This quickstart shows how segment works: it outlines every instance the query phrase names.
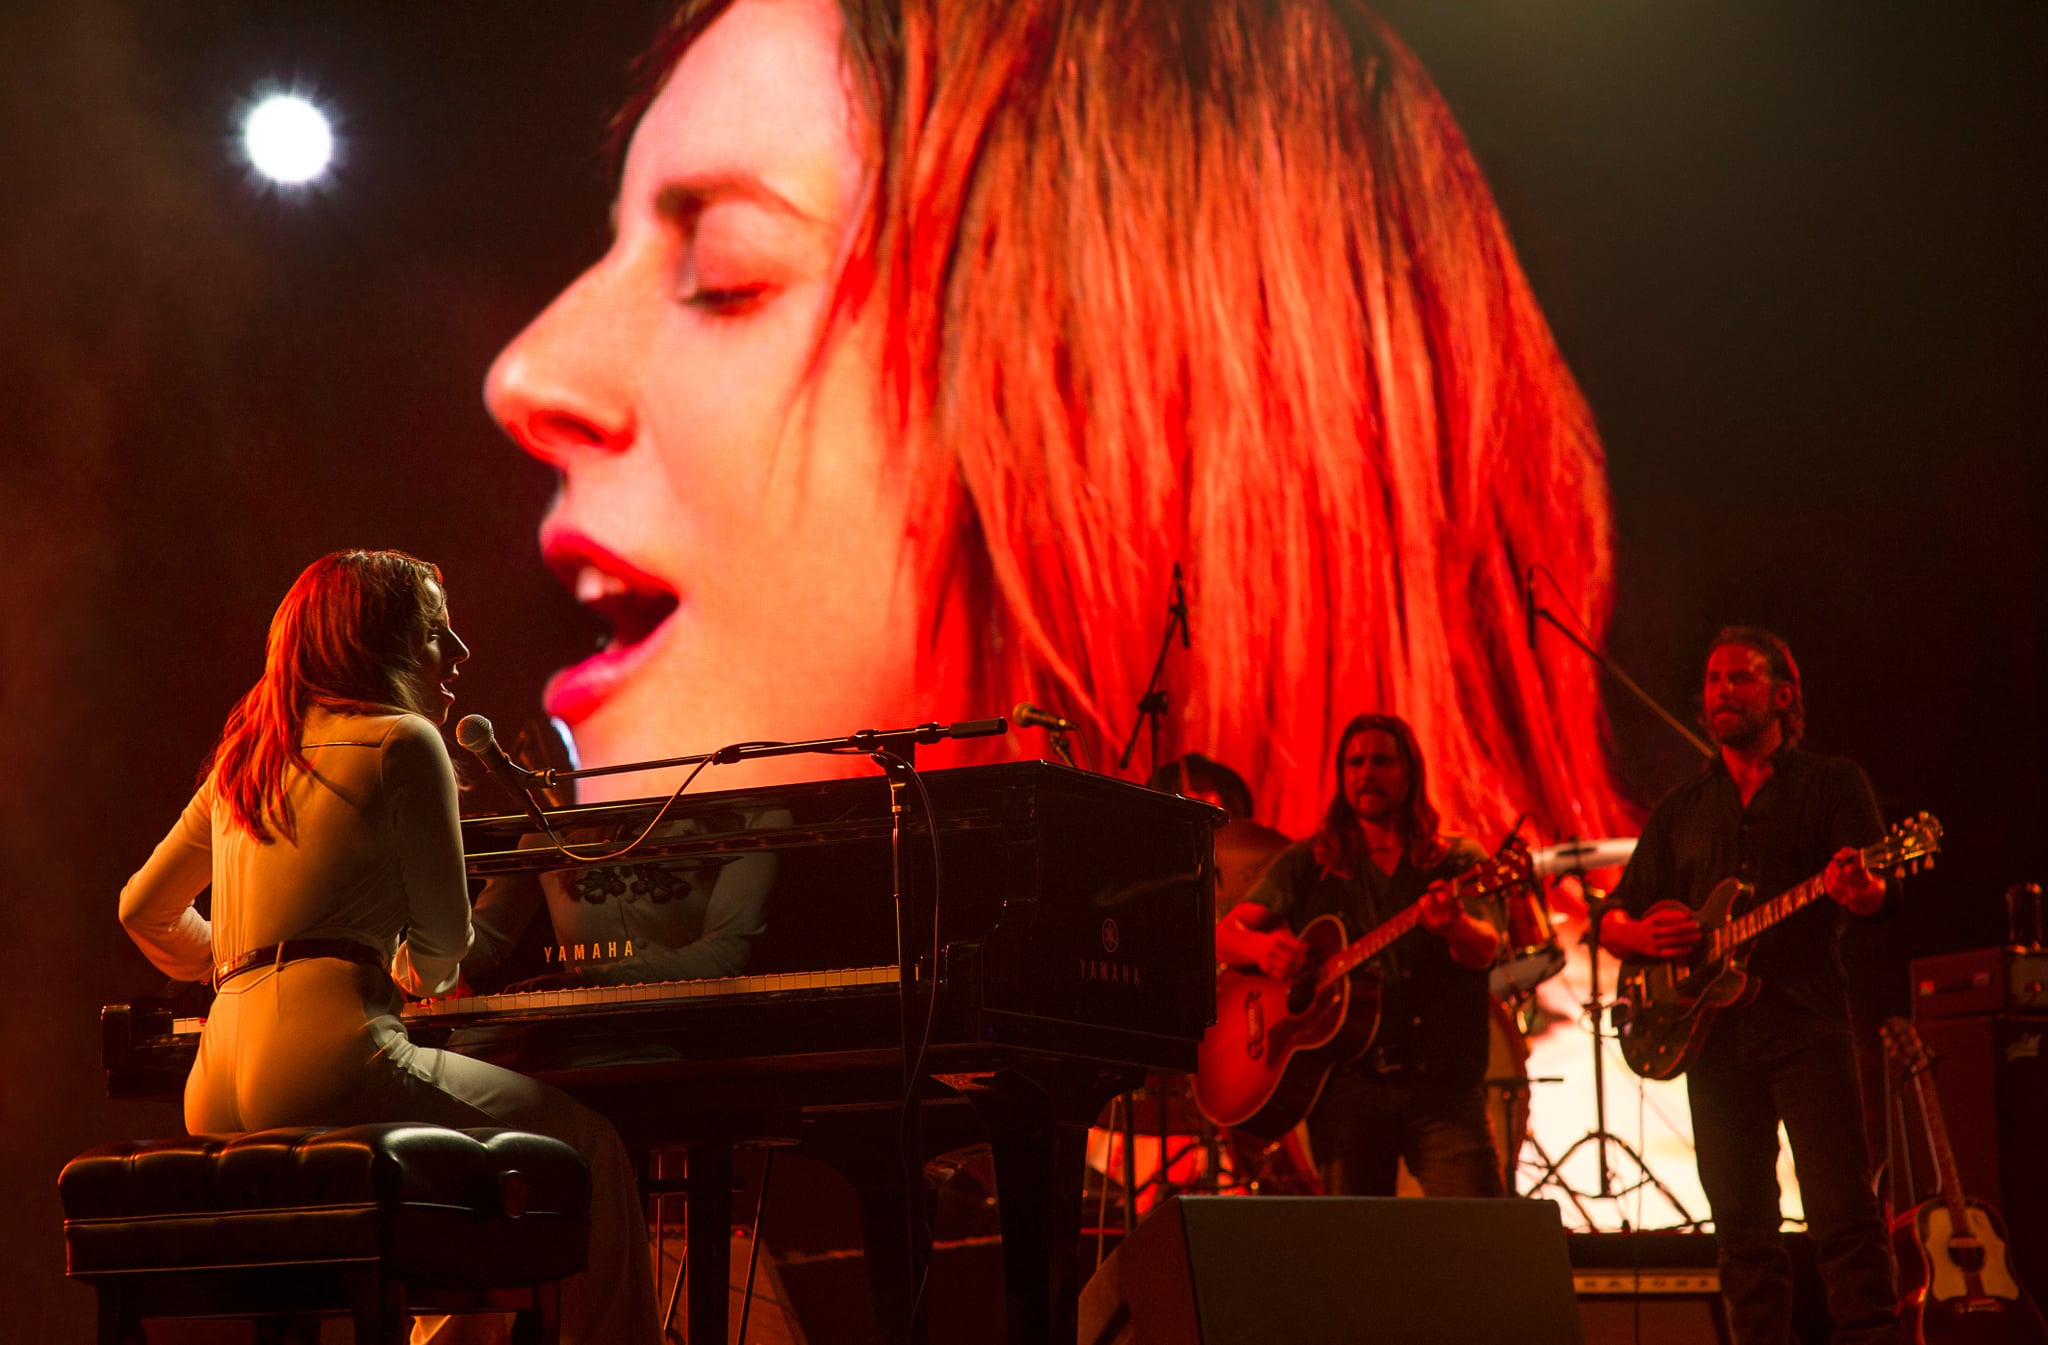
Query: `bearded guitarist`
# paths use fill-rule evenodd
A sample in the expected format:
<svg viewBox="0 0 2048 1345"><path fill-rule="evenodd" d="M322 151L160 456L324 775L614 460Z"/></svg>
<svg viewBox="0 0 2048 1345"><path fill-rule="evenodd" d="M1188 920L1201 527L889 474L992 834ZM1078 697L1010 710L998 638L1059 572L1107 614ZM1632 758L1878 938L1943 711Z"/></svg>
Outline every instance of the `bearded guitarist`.
<svg viewBox="0 0 2048 1345"><path fill-rule="evenodd" d="M1306 1122L1326 1192L1339 1195L1392 1195L1402 1158L1428 1195L1497 1196L1502 1190L1485 1107L1484 1079L1488 1053L1488 972L1500 945L1500 918L1479 915L1434 885L1486 857L1483 848L1464 838L1437 834L1438 817L1428 800L1425 765L1410 726L1392 715L1361 715L1347 725L1336 754L1338 787L1317 835L1280 852L1255 889L1218 924L1215 946L1223 963L1287 980L1301 974L1309 952L1297 933L1319 915L1340 915L1354 937L1422 902L1421 930L1393 943L1366 970L1383 978L1380 1026L1364 1056L1334 1068Z"/></svg>
<svg viewBox="0 0 2048 1345"><path fill-rule="evenodd" d="M1683 957L1700 939L1700 925L1666 900L1697 909L1720 881L1737 877L1766 899L1821 872L1830 901L1816 901L1758 936L1746 968L1759 984L1755 998L1717 1014L1687 1075L1699 1173L1718 1235L1721 1287L1738 1345L1780 1345L1790 1339L1793 1278L1782 1240L1776 1163L1781 1120L1790 1139L1809 1229L1816 1243L1836 1344L1900 1340L1893 1262L1872 1182L1852 1045L1846 983L1837 945L1845 913L1871 915L1885 900L1885 880L1867 871L1856 849L1878 840L1884 830L1867 778L1855 762L1800 751L1805 711L1797 666L1784 640L1758 627L1729 627L1715 636L1704 673L1703 722L1719 753L1700 775L1663 798L1647 821L1601 934L1610 950L1633 958Z"/></svg>

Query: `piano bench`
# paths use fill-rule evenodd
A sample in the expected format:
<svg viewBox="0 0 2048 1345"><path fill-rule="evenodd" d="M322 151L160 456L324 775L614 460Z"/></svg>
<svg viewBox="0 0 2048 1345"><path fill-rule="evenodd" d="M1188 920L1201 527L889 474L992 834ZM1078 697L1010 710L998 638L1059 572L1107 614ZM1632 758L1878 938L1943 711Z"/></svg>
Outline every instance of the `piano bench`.
<svg viewBox="0 0 2048 1345"><path fill-rule="evenodd" d="M359 1345L402 1345L412 1313L518 1312L514 1341L553 1344L557 1337L560 1278L586 1268L590 1189L587 1163L573 1147L549 1137L495 1128L460 1130L414 1123L383 1123L341 1128L281 1128L233 1136L205 1135L103 1145L72 1159L60 1174L69 1275L93 1285L98 1293L99 1345L133 1345L144 1340L143 1318L258 1318L258 1339L318 1338L309 1317L349 1312Z"/></svg>

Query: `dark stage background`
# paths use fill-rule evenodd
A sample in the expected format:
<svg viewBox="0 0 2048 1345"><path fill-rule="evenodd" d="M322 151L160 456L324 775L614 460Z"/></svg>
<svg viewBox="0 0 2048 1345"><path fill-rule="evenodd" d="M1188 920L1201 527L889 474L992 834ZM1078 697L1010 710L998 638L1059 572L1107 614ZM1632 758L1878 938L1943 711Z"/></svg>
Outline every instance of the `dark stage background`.
<svg viewBox="0 0 2048 1345"><path fill-rule="evenodd" d="M173 818L228 704L256 676L269 609L304 562L337 545L403 546L442 562L469 643L464 706L515 723L536 704L540 681L596 633L538 566L531 535L551 484L482 414L479 384L493 353L601 248L609 183L597 133L655 5L307 4L61 0L0 20L0 885L6 912L0 1297L16 1340L89 1340L90 1295L63 1281L56 1169L88 1143L178 1130L176 1107L105 1102L97 1069L96 1006L158 984L113 920L118 887ZM1993 941L2006 883L2041 876L2041 387L2048 12L2036 3L1921 5L1394 0L1383 7L1436 74L1493 182L1536 288L1605 431L1619 530L1619 597L1609 648L1657 696L1690 715L1703 640L1724 620L1762 621L1789 636L1805 668L1814 745L1863 759L1890 814L1928 807L1948 824L1948 855L1851 949L1869 997L1902 1001L1904 956ZM349 156L332 191L288 200L252 188L231 149L235 104L264 78L299 78L341 108ZM1689 768L1687 749L1654 719L1613 697L1615 759L1631 792L1647 802ZM1546 632L1548 657L1579 657Z"/></svg>

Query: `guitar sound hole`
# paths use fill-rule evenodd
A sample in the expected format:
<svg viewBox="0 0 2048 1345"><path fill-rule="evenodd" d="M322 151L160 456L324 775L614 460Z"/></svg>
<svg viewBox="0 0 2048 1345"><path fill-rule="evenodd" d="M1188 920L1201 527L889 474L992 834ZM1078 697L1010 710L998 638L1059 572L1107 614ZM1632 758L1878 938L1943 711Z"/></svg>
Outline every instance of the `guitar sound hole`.
<svg viewBox="0 0 2048 1345"><path fill-rule="evenodd" d="M1297 1016L1305 1012L1313 1002L1315 995L1314 985L1310 979L1304 978L1293 983L1289 990L1287 1009L1290 1016Z"/></svg>

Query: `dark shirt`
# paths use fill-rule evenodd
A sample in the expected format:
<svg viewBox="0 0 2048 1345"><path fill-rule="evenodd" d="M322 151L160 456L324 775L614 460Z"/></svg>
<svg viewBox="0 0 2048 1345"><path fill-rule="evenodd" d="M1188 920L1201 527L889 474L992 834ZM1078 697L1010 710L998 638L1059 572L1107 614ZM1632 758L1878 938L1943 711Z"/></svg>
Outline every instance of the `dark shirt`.
<svg viewBox="0 0 2048 1345"><path fill-rule="evenodd" d="M1768 899L1820 873L1843 846L1870 846L1885 830L1868 779L1854 761L1782 748L1773 758L1773 771L1744 807L1737 786L1719 755L1697 777L1667 794L1645 822L1636 852L1612 896L1634 917L1661 900L1675 899L1696 910L1723 879L1737 878L1755 888L1756 899ZM1785 1053L1822 1035L1848 1033L1847 985L1839 953L1839 936L1847 914L1839 904L1823 897L1754 939L1746 968L1762 983L1754 1001L1722 1013L1711 1032L1738 1031L1738 1051L1758 1060Z"/></svg>
<svg viewBox="0 0 2048 1345"><path fill-rule="evenodd" d="M1402 936L1353 975L1380 973L1383 991L1380 1027L1365 1061L1396 1067L1439 1084L1476 1087L1485 1077L1489 1044L1488 970L1462 967L1451 957L1446 940L1419 928ZM1450 837L1447 858L1422 871L1404 858L1390 876L1361 856L1358 878L1343 878L1322 868L1314 857L1311 841L1300 842L1281 852L1246 899L1276 911L1297 934L1319 915L1336 914L1343 919L1353 940L1412 905L1433 882L1452 876L1485 857L1485 851L1467 838ZM1467 902L1468 911L1499 929L1503 919L1482 902Z"/></svg>

